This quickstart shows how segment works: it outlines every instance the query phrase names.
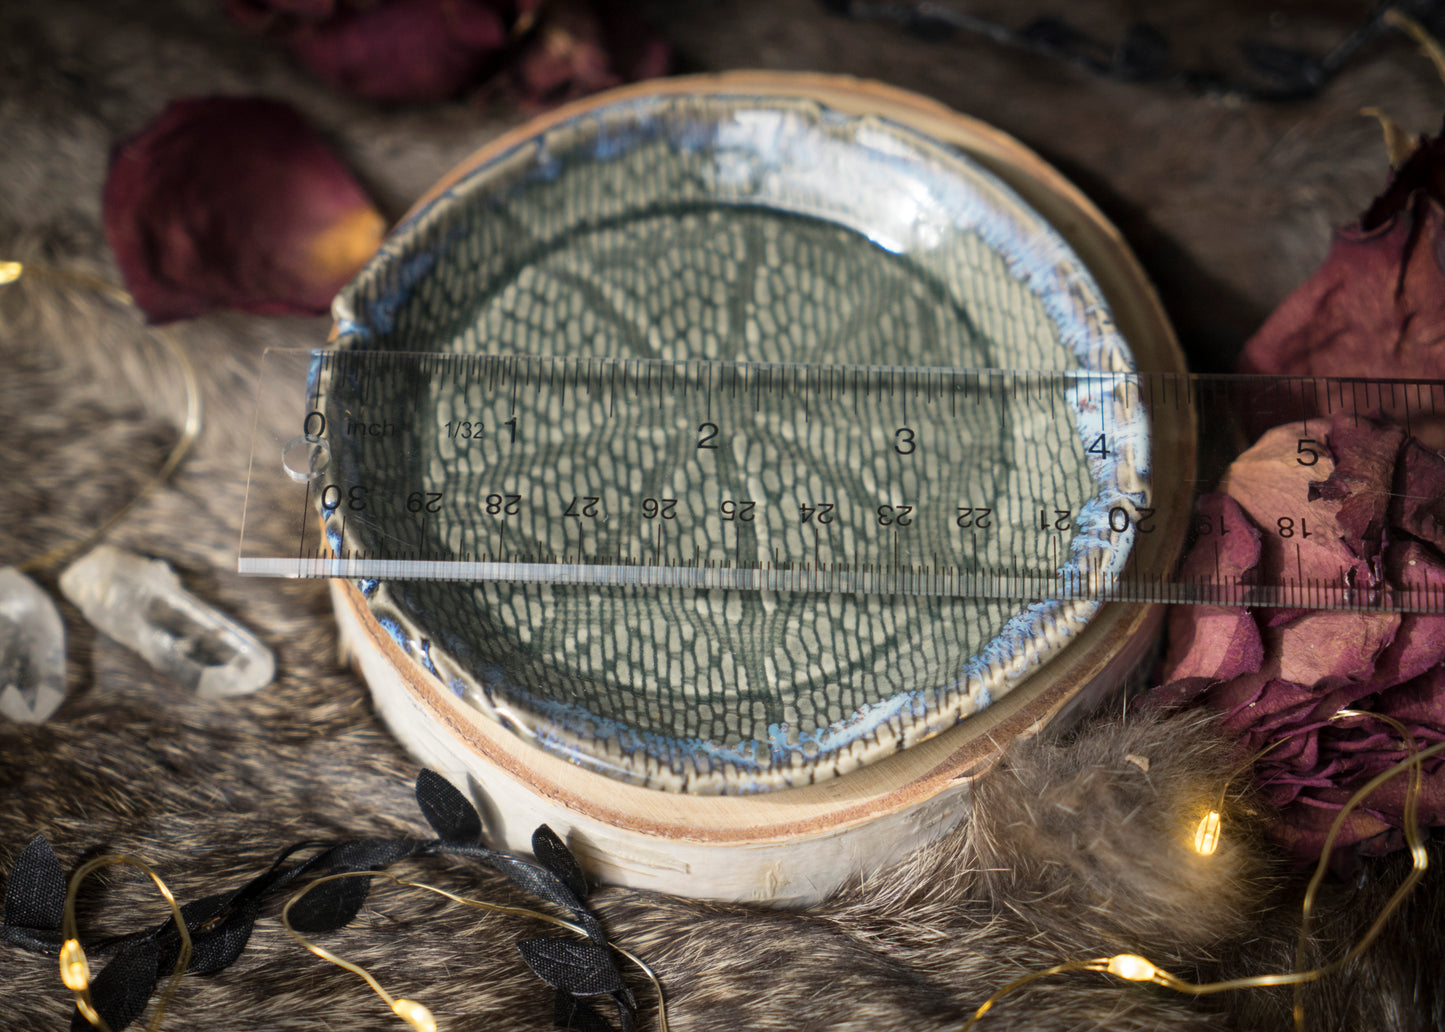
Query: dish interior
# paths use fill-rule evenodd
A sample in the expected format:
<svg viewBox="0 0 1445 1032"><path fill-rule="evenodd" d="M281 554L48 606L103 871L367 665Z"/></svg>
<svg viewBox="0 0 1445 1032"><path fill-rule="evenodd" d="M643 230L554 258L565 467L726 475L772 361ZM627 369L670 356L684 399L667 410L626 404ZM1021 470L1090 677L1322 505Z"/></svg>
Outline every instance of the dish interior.
<svg viewBox="0 0 1445 1032"><path fill-rule="evenodd" d="M797 100L675 96L615 105L566 121L475 169L408 221L338 302L339 346L388 350L960 368L1126 369L1130 361L1087 274L1057 236L997 180L949 150L888 122L845 117ZM1058 650L1093 611L1093 604L915 597L416 581L361 584L376 617L416 659L471 703L538 744L591 769L649 787L707 793L763 790L825 779L936 733L990 704ZM757 501L753 520L729 528L743 558L797 541L799 508L826 499L871 510L910 498L919 476L946 483L960 505L989 506L995 514L978 547L981 560L1034 550L1050 570L1086 560L1115 570L1131 540L1081 516L1073 531L1042 543L1029 515L1009 511L1029 477L1100 499L1120 490L1117 469L1087 454L1084 425L989 402L917 431L930 442L926 460L904 465L866 420L783 431L783 414L744 398L724 413L715 472L705 480L656 472L666 449L696 447L687 433L658 437L607 416L602 398L569 421L530 398L500 399L395 383L377 403L448 424L479 423L491 429L476 439L431 433L413 469L419 487L448 508L433 527L471 525L519 553L641 553L667 533L707 550L706 517L728 499ZM624 498L677 500L669 522L627 511ZM387 438L347 439L340 457L361 467ZM557 521L554 507L594 497L599 518ZM512 431L535 435L525 462L500 443ZM959 534L952 519L917 528L919 536ZM448 545L440 531L421 529L424 546ZM364 522L345 532L364 545Z"/></svg>

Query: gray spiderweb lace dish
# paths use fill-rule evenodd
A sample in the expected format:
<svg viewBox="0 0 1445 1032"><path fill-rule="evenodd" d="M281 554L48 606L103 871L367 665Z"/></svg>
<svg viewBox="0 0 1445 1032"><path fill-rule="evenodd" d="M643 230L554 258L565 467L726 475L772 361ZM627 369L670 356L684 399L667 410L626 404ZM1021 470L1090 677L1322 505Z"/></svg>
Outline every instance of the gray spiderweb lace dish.
<svg viewBox="0 0 1445 1032"><path fill-rule="evenodd" d="M404 225L336 305L343 347L414 351L939 367L1128 368L1129 359L1087 274L1059 240L1002 185L946 149L883 121L844 117L796 100L673 96L608 107L562 124L476 170ZM1020 604L972 599L416 581L361 585L381 625L458 696L545 748L587 767L648 787L703 793L755 791L820 781L932 735L988 705L1060 648L1093 614L1090 602ZM525 397L503 411L493 399L395 384L385 406L426 413L440 424L482 423L497 430L512 415L531 442L525 461L438 433L416 471L419 487L443 497L446 527L468 526L516 551L607 550L671 533L706 551L704 520L725 498L757 501L756 519L731 527L740 556L763 555L797 529L798 504L830 495L871 509L908 494L910 475L946 481L958 499L990 499L1000 516L981 548L1009 556L1022 533L1006 502L1040 480L1084 497L1095 488L1078 427L983 404L936 429L926 461L901 475L883 468L861 422L783 433L777 413L743 404L723 413L715 482L656 474L660 453L692 443L650 438L600 410L601 401L567 421ZM556 520L558 505L611 491L677 501L671 524L604 511L594 520ZM387 441L347 439L353 462Z"/></svg>

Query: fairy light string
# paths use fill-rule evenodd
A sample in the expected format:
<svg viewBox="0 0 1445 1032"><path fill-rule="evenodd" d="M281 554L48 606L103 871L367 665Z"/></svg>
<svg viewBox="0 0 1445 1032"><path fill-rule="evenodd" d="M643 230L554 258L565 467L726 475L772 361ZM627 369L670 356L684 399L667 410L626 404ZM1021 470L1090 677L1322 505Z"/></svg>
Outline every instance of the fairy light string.
<svg viewBox="0 0 1445 1032"><path fill-rule="evenodd" d="M64 906L61 929L64 938L59 955L60 976L64 985L74 993L76 1008L87 1021L101 1032L111 1032L110 1027L94 1006L90 992L90 974L88 960L80 941L76 912L76 901L81 884L92 872L108 866L123 865L137 868L149 876L169 906L173 923L180 938L180 946L174 970L158 1002L148 1028L150 1032L157 1032L173 995L190 962L192 951L192 938L180 907L171 891L159 874L143 861L126 854L115 854L94 859L81 866L70 879Z"/></svg>
<svg viewBox="0 0 1445 1032"><path fill-rule="evenodd" d="M971 1030L1000 999L1035 981L1069 972L1086 971L1105 973L1129 981L1152 983L1186 995L1200 996L1248 988L1289 985L1295 987L1293 1017L1296 1032L1305 1032L1302 986L1333 974L1363 955L1426 872L1429 861L1418 819L1419 798L1423 788L1423 763L1445 752L1445 740L1421 751L1407 727L1388 716L1343 708L1331 717L1330 721L1366 717L1377 719L1391 726L1400 736L1408 757L1362 784L1339 811L1325 839L1318 862L1303 899L1300 932L1296 947L1294 971L1201 983L1189 982L1161 968L1144 956L1128 953L1063 963L1013 979L989 997L962 1026L960 1032ZM1301 971L1315 897L1325 875L1334 846L1347 818L1378 788L1405 772L1410 775L1403 812L1403 831L1412 859L1412 869L1362 936L1346 953L1330 963ZM1195 842L1198 849L1202 831L1216 811L1209 812L1196 830ZM1251 758L1250 765L1281 743L1279 739ZM1199 849L1203 855L1211 855L1215 849Z"/></svg>
<svg viewBox="0 0 1445 1032"><path fill-rule="evenodd" d="M349 871L326 876L311 882L288 898L281 911L280 919L287 932L303 947L318 957L360 976L401 1019L417 1032L438 1032L435 1017L425 1005L411 999L394 997L362 966L344 959L312 941L293 926L289 917L291 909L311 891L328 882L354 877L385 878L400 887L433 893L457 904L489 912L541 921L570 931L584 938L588 937L588 931L577 923L538 910L495 903L461 896L430 884L403 879L383 871ZM632 963L649 979L658 1000L658 1032L670 1032L666 1017L666 1004L661 983L652 968L632 952L614 943L609 943L611 949Z"/></svg>
<svg viewBox="0 0 1445 1032"><path fill-rule="evenodd" d="M1002 998L1035 981L1070 972L1091 971L1134 982L1146 982L1184 994L1200 996L1245 988L1288 985L1298 987L1338 972L1359 957L1372 944L1429 867L1419 822L1419 803L1423 788L1423 764L1445 752L1445 741L1421 750L1406 726L1388 717L1347 709L1337 712L1330 720L1380 719L1398 734L1407 757L1362 785L1339 811L1327 835L1320 858L1302 904L1302 917L1293 971L1198 983L1181 978L1135 952L1066 962L1016 978L991 995L962 1027L965 1032L979 1022ZM1410 776L1405 799L1403 832L1412 856L1412 870L1355 945L1335 961L1305 970L1302 963L1315 899L1334 846L1347 818L1377 789L1402 773ZM77 929L76 900L81 883L91 872L110 864L126 864L142 870L152 879L170 906L172 916L149 936L175 925L181 941L175 967L148 1028L156 1032L193 954L191 932L173 895L156 873L143 862L125 854L95 859L78 869L68 883L61 922L60 976L85 1020L103 1032L111 1032L90 994L91 980L88 960ZM406 880L380 870L355 868L315 878L287 899L279 916L288 933L309 952L362 978L413 1032L437 1032L436 1017L421 1001L392 995L363 967L342 958L311 941L290 922L291 910L310 892L329 882L348 877L385 878L399 887L429 892L470 908L543 922L600 943L596 929L546 912L464 897L426 883ZM1206 858L1216 851L1222 832L1217 819L1234 773L1226 781L1217 805L1208 812L1195 833L1194 846ZM657 995L659 1032L668 1032L665 996L656 972L636 955L612 942L606 945L644 972ZM278 868L293 846L261 881L276 875L281 885L295 875ZM1296 1029L1304 1029L1304 1009L1297 994L1293 1016ZM417 841L409 844L428 854L442 843ZM1281 742L1277 740L1252 758L1251 763ZM455 843L445 848L454 852L461 847ZM419 776L419 799L425 780ZM305 861L295 874L312 865ZM312 861L332 855L325 851Z"/></svg>

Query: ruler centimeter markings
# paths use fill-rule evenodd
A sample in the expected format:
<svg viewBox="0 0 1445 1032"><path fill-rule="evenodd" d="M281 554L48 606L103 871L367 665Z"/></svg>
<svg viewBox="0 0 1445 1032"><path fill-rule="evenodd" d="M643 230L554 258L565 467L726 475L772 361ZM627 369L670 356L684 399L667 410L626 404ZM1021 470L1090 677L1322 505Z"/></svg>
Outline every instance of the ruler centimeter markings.
<svg viewBox="0 0 1445 1032"><path fill-rule="evenodd" d="M1317 509L1270 513L1284 556L1271 576L1185 578L1173 563L1180 541L1219 537L1223 525L1190 511L1196 493L1212 488L1235 455L1266 429L1288 425L1298 449L1278 470L1305 495L1326 447L1309 419L1386 414L1412 431L1445 429L1445 382L1068 371L923 369L665 360L271 350L264 357L258 413L287 405L271 432L257 419L243 525L240 573L271 576L474 580L748 590L940 595L995 599L1056 598L1445 612L1445 581L1425 577L1407 587L1362 587L1348 574L1308 578L1304 559Z"/></svg>

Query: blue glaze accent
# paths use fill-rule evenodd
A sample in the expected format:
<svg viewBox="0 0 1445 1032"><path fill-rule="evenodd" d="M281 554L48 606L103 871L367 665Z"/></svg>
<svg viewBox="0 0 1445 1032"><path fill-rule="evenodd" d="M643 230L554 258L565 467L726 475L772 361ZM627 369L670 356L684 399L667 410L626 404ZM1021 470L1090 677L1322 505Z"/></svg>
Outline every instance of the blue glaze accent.
<svg viewBox="0 0 1445 1032"><path fill-rule="evenodd" d="M357 580L357 585L363 596L369 599L375 594L380 582L374 578Z"/></svg>
<svg viewBox="0 0 1445 1032"><path fill-rule="evenodd" d="M359 341L365 338L369 332L369 328L363 324L343 315L335 318L338 339L334 342L334 346L340 348L354 346L353 342Z"/></svg>
<svg viewBox="0 0 1445 1032"><path fill-rule="evenodd" d="M405 651L410 652L410 640L399 622L391 618L383 616L378 618L378 623L395 642L400 647Z"/></svg>
<svg viewBox="0 0 1445 1032"><path fill-rule="evenodd" d="M431 657L431 640L423 638L416 643L416 647L412 650L414 655L419 659L427 670L434 676L441 677Z"/></svg>

